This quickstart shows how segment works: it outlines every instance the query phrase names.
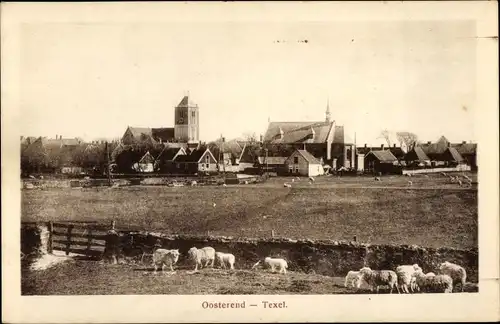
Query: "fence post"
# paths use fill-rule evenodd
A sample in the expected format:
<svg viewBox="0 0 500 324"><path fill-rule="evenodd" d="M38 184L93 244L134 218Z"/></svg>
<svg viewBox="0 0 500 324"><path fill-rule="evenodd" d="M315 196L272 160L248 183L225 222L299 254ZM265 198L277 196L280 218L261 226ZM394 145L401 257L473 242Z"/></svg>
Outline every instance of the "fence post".
<svg viewBox="0 0 500 324"><path fill-rule="evenodd" d="M66 250L66 255L69 255L70 251L71 241L72 232L73 228L73 225L68 225L67 235Z"/></svg>
<svg viewBox="0 0 500 324"><path fill-rule="evenodd" d="M92 227L89 227L88 230L88 238L87 247L87 251L90 257L90 253L92 242Z"/></svg>
<svg viewBox="0 0 500 324"><path fill-rule="evenodd" d="M49 234L48 237L47 248L47 252L48 254L52 254L53 252L53 223L51 220L47 225Z"/></svg>

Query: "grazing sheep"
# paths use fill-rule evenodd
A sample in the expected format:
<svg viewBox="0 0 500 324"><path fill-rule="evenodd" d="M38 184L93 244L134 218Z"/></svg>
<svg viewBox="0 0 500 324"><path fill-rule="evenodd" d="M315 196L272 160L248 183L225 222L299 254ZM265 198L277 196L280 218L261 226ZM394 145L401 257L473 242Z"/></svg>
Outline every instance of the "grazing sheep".
<svg viewBox="0 0 500 324"><path fill-rule="evenodd" d="M249 183L246 179L244 182L245 186L246 185Z"/></svg>
<svg viewBox="0 0 500 324"><path fill-rule="evenodd" d="M441 275L437 275L430 273L424 274L422 270L420 269L412 273L415 278L416 288L417 291L431 293L451 293L453 289L453 281L450 276L445 274Z"/></svg>
<svg viewBox="0 0 500 324"><path fill-rule="evenodd" d="M407 173L406 175L405 173L405 176L410 177L412 176L411 173Z"/></svg>
<svg viewBox="0 0 500 324"><path fill-rule="evenodd" d="M460 187L461 186L463 185L463 184L461 180L459 178L457 181Z"/></svg>
<svg viewBox="0 0 500 324"><path fill-rule="evenodd" d="M412 283L411 281L413 273L418 270L421 269L418 265L419 264L415 264L411 265L401 265L397 267L395 271L397 275L398 283L398 288L401 288L402 292L405 293L409 293L408 286L413 291Z"/></svg>
<svg viewBox="0 0 500 324"><path fill-rule="evenodd" d="M291 179L292 184L293 183L295 179Z"/></svg>
<svg viewBox="0 0 500 324"><path fill-rule="evenodd" d="M349 271L346 276L345 279L344 287L348 288L346 287L360 288L361 282L361 275L359 271Z"/></svg>
<svg viewBox="0 0 500 324"><path fill-rule="evenodd" d="M278 269L280 274L281 273L286 274L286 270L288 266L287 262L283 259L279 258L274 258L266 257L264 260L264 264L263 264L266 268L270 268L272 272L275 272L276 268ZM261 260L260 259L257 263L252 266L252 270L261 264Z"/></svg>
<svg viewBox="0 0 500 324"><path fill-rule="evenodd" d="M32 175L29 175L29 178L34 179L36 179L36 177Z"/></svg>
<svg viewBox="0 0 500 324"><path fill-rule="evenodd" d="M454 288L457 284L461 284L461 291L463 292L466 281L467 275L466 276L466 271L462 266L446 261L442 263L441 264L439 268L440 274L444 274L448 275L452 278L453 282L453 286Z"/></svg>
<svg viewBox="0 0 500 324"><path fill-rule="evenodd" d="M210 262L211 267L213 267L215 259L215 249L211 247L206 247L199 249L195 248L197 247L193 247L188 251L188 255L191 260L195 262L195 267L194 271L198 271L198 266L200 266L200 268L207 267ZM202 264L204 260L205 264Z"/></svg>
<svg viewBox="0 0 500 324"><path fill-rule="evenodd" d="M312 176L308 178L310 179L309 180L312 182L316 181L315 180Z"/></svg>
<svg viewBox="0 0 500 324"><path fill-rule="evenodd" d="M413 182L412 184L412 181L408 181L408 186L412 186Z"/></svg>
<svg viewBox="0 0 500 324"><path fill-rule="evenodd" d="M381 181L381 178L379 177L375 177L374 180L377 181Z"/></svg>
<svg viewBox="0 0 500 324"><path fill-rule="evenodd" d="M291 185L287 183L284 183L284 187L291 188Z"/></svg>
<svg viewBox="0 0 500 324"><path fill-rule="evenodd" d="M154 251L153 255L153 259L154 273L156 273L159 265L163 266L162 267L162 273L164 273L164 270L165 266L169 266L171 272L174 272L173 267L174 264L178 261L180 253L178 249L169 250L165 249L158 249Z"/></svg>
<svg viewBox="0 0 500 324"><path fill-rule="evenodd" d="M371 290L373 291L373 288L376 288L376 292L379 293L379 286L389 286L391 294L395 286L399 294L399 289L397 283L397 275L394 271L390 270L373 270L368 267L363 267L360 271L361 277L367 284L371 286Z"/></svg>
<svg viewBox="0 0 500 324"><path fill-rule="evenodd" d="M464 179L469 180L467 181L472 182L472 179L466 175L463 175Z"/></svg>
<svg viewBox="0 0 500 324"><path fill-rule="evenodd" d="M223 187L227 187L227 186L224 182L222 185Z"/></svg>
<svg viewBox="0 0 500 324"><path fill-rule="evenodd" d="M216 258L221 267L225 269L227 264L232 271L234 268L235 258L233 254L228 253L216 252L215 255Z"/></svg>
<svg viewBox="0 0 500 324"><path fill-rule="evenodd" d="M296 180L300 180L300 177L296 177Z"/></svg>
<svg viewBox="0 0 500 324"><path fill-rule="evenodd" d="M440 173L441 175L446 177L447 176L446 173L442 172Z"/></svg>
<svg viewBox="0 0 500 324"><path fill-rule="evenodd" d="M192 182L191 180L191 186L197 186L197 181L193 180Z"/></svg>

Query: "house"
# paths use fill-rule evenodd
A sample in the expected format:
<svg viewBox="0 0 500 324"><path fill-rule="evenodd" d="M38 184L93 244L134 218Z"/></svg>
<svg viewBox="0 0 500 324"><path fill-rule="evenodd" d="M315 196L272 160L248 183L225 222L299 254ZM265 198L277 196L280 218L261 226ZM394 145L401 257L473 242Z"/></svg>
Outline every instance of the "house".
<svg viewBox="0 0 500 324"><path fill-rule="evenodd" d="M460 142L462 143L455 144L451 144L451 147L455 148L460 155L461 155L464 160L464 162L470 166L471 166L471 170L477 170L477 144L475 143L468 143L464 141Z"/></svg>
<svg viewBox="0 0 500 324"><path fill-rule="evenodd" d="M424 152L429 158L432 166L454 166L459 164L466 163L472 166L473 164L477 166L475 162L475 145L471 144L467 145L467 143L457 144L452 144L442 135L436 143L431 143L430 141L425 144L420 144L418 145ZM469 149L471 153L467 159L463 158L459 150L459 149L466 153Z"/></svg>
<svg viewBox="0 0 500 324"><path fill-rule="evenodd" d="M308 176L316 176L324 174L324 170L321 162L312 155L306 150L296 150L284 162L288 170L289 174Z"/></svg>
<svg viewBox="0 0 500 324"><path fill-rule="evenodd" d="M431 160L420 146L415 146L410 151L406 153L405 157L406 165L409 166L418 166L423 167L432 165L431 164Z"/></svg>
<svg viewBox="0 0 500 324"><path fill-rule="evenodd" d="M208 147L212 153L217 159L222 166L222 160L225 166L238 165L244 146L241 146L239 142L235 140L226 141L224 137L222 137L218 140L210 143L209 142Z"/></svg>
<svg viewBox="0 0 500 324"><path fill-rule="evenodd" d="M125 145L129 145L141 143L147 143L152 144L172 142L175 140L174 135L174 128L154 128L138 127L134 127L128 126L122 138L121 142Z"/></svg>
<svg viewBox="0 0 500 324"><path fill-rule="evenodd" d="M134 163L132 167L136 172L147 173L153 172L154 170L154 166L155 158L151 155L149 151L147 151L141 158L138 162Z"/></svg>
<svg viewBox="0 0 500 324"><path fill-rule="evenodd" d="M166 173L175 171L175 159L180 155L187 155L186 151L183 147L173 146L166 145L157 157L155 161L155 170L158 170L159 172Z"/></svg>
<svg viewBox="0 0 500 324"><path fill-rule="evenodd" d="M376 151L372 150L366 154L364 163L366 171L376 173L392 173L397 170L398 160L391 152L390 150L378 150Z"/></svg>
<svg viewBox="0 0 500 324"><path fill-rule="evenodd" d="M268 156L270 155L261 157L263 156L257 158L257 162L255 166L260 170L264 172L268 172L275 173L278 175L283 175L289 173L285 163L288 157L286 156Z"/></svg>
<svg viewBox="0 0 500 324"><path fill-rule="evenodd" d="M213 173L218 172L217 160L215 158L208 148L199 148L186 155L177 155L175 159L174 158L176 172L182 173L195 174L199 172L206 172Z"/></svg>

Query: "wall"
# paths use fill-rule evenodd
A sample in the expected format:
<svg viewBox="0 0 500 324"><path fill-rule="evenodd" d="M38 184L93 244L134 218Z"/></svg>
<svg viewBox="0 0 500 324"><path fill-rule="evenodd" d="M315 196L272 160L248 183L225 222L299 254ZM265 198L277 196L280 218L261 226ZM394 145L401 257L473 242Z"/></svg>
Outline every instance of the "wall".
<svg viewBox="0 0 500 324"><path fill-rule="evenodd" d="M309 164L308 167L308 176L312 176L323 175L324 173L323 167L319 164Z"/></svg>
<svg viewBox="0 0 500 324"><path fill-rule="evenodd" d="M187 251L194 246L200 248L204 246L211 246L218 251L234 253L236 260L236 268L249 268L259 260L268 256L285 258L288 262L290 271L310 272L330 276L345 276L349 270L358 270L366 265L374 269L395 269L398 265L418 263L426 272L432 271L436 272L441 262L448 261L463 265L467 272L469 282L478 282L478 250L460 250L444 248L440 249L430 249L414 246L380 245L370 245L353 242L294 240L280 238L268 239L235 239L231 237L205 237L166 235L158 233L136 232L120 232L116 234L115 242L120 242L121 248L107 247L107 251L117 251L124 256L129 257L140 256L142 253L141 246L154 246L156 241L160 240L164 248L179 249L181 253L178 266L190 266L186 256Z"/></svg>
<svg viewBox="0 0 500 324"><path fill-rule="evenodd" d="M406 174L417 174L432 173L447 172L466 171L470 171L471 167L467 165L458 165L457 167L453 168L430 168L424 169L408 170L404 170L402 171L403 175Z"/></svg>

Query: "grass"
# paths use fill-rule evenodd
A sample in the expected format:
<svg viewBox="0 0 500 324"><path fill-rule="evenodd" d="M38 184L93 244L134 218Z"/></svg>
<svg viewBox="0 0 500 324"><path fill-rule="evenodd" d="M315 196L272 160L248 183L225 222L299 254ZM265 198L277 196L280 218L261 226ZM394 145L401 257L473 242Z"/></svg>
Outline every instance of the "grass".
<svg viewBox="0 0 500 324"><path fill-rule="evenodd" d="M151 268L140 265L115 265L94 261L71 260L56 265L43 271L30 271L24 268L22 273L21 290L22 295L134 295L179 294L183 295L196 294L237 295L256 294L265 295L269 294L276 295L284 294L289 295L298 294L302 295L313 294L355 294L372 293L364 283L359 290L344 287L344 278L294 272L289 272L285 275L262 270L235 270L205 269L193 274L189 272L193 269L176 268L176 273L172 274L153 273ZM466 292L477 292L477 284L466 284ZM381 287L380 293L388 293L388 287Z"/></svg>
<svg viewBox="0 0 500 324"><path fill-rule="evenodd" d="M311 186L305 178L292 184L292 188L283 188L283 182L291 182L291 178L276 178L262 184L221 187L177 187L143 186L116 188L22 190L22 221L79 220L110 222L115 218L118 227L131 227L180 234L198 234L227 235L241 237L270 237L272 228L278 236L294 238L349 240L356 236L358 241L375 244L414 244L431 247L477 248L477 219L478 215L477 190L473 189L464 190L443 177L434 175L428 178L421 176L412 177L412 189L405 187L409 178L399 176L383 177L381 182L375 182L372 177L321 177Z"/></svg>

